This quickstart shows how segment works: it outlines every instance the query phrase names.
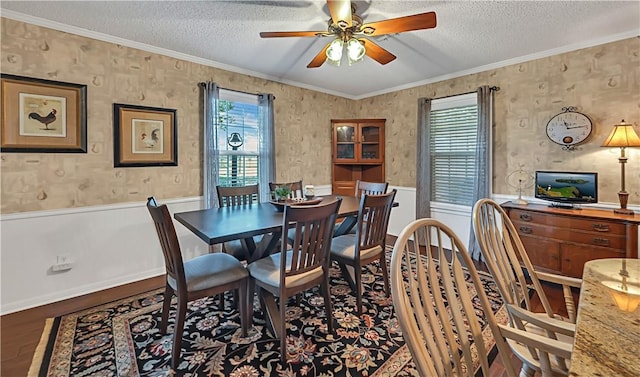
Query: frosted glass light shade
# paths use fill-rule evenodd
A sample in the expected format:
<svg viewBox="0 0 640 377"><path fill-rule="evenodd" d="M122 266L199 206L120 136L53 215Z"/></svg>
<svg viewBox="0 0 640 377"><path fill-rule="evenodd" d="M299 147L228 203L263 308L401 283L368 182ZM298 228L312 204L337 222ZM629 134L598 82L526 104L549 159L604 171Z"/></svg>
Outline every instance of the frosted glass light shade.
<svg viewBox="0 0 640 377"><path fill-rule="evenodd" d="M343 41L340 39L335 39L330 45L328 49L326 50L327 60L331 63L336 65L340 65L340 61L342 57L343 45Z"/></svg>
<svg viewBox="0 0 640 377"><path fill-rule="evenodd" d="M347 43L347 52L350 64L351 63L359 61L364 57L365 53L365 48L361 42L355 38L351 38Z"/></svg>

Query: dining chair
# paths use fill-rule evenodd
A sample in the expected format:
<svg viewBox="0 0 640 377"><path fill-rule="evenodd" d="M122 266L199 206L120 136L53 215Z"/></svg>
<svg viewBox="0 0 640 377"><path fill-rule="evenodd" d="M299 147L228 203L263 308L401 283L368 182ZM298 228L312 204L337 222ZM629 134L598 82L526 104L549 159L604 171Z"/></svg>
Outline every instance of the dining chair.
<svg viewBox="0 0 640 377"><path fill-rule="evenodd" d="M276 199L274 192L276 188L284 186L288 188L292 191L289 195L289 199L300 199L304 198L303 185L302 180L298 180L300 181L281 183L277 183L269 182L269 189L272 194L273 198L271 199ZM289 233L285 233L289 242L292 243L294 236L294 230L289 230Z"/></svg>
<svg viewBox="0 0 640 377"><path fill-rule="evenodd" d="M372 182L357 180L355 187L355 196L359 199L363 194L373 195L387 194L388 182ZM357 228L353 227L347 232L351 234L355 234ZM336 229L340 224L340 223L336 224Z"/></svg>
<svg viewBox="0 0 640 377"><path fill-rule="evenodd" d="M355 196L359 198L360 197L365 194L374 195L386 194L388 187L388 182L372 182L357 180L355 188Z"/></svg>
<svg viewBox="0 0 640 377"><path fill-rule="evenodd" d="M474 264L464 245L451 229L437 220L424 218L412 221L401 232L394 245L391 258L391 280L392 298L401 331L420 376L474 376L478 368L484 376L493 375L490 371L491 342L485 342L485 331L479 317L483 318L492 335L504 368L503 376L517 377L518 364L512 359L512 349L517 345L533 360L537 359L543 377L561 375L555 365L556 357L564 360L570 358L572 345L518 328L515 324L503 324L498 322ZM467 278L473 282L476 297L483 309L477 314L467 283ZM507 310L525 316L514 306L507 304ZM560 325L567 323L551 318L541 320ZM534 375L521 373L521 377Z"/></svg>
<svg viewBox="0 0 640 377"><path fill-rule="evenodd" d="M329 285L329 252L333 227L342 199L338 199L330 202L313 205L287 205L284 209L282 229L284 235L291 228L295 230L295 240L291 245L283 238L279 252L250 263L247 268L251 277L248 297L253 297L254 286L258 286L260 301L266 318L276 337L280 338L281 363L286 364L286 307L288 298L318 285L324 298L328 334L333 332L332 312ZM279 308L274 298L279 296Z"/></svg>
<svg viewBox="0 0 640 377"><path fill-rule="evenodd" d="M228 206L247 205L260 202L259 184L254 185L240 186L216 186L219 208ZM261 236L257 236L247 239L243 239L228 241L223 243L222 248L224 252L232 255L242 261L250 260L250 251L255 249L255 243L260 242ZM247 242L252 242L254 245L247 245Z"/></svg>
<svg viewBox="0 0 640 377"><path fill-rule="evenodd" d="M249 306L246 299L248 291L249 274L244 266L233 256L224 253L204 254L183 262L180 246L170 214L166 205L158 205L154 197L149 197L146 206L153 219L165 260L166 278L161 321L161 333L165 334L167 330L170 306L173 295L177 295L177 305L171 362L171 366L174 370L178 365L181 351L181 343L187 309L187 303L200 298L212 296L231 290L236 291L241 299L239 303L239 313L242 331L242 336L246 336L250 319Z"/></svg>
<svg viewBox="0 0 640 377"><path fill-rule="evenodd" d="M541 281L557 284L562 286L568 321L576 323L576 306L572 290L581 287L581 279L539 271L535 270L514 225L508 215L500 205L491 199L481 199L474 204L472 220L476 238L485 262L494 278L504 301L517 306L523 305L527 310L532 311L531 299L534 292L541 302L545 312L549 317L561 317L552 308L542 286Z"/></svg>
<svg viewBox="0 0 640 377"><path fill-rule="evenodd" d="M385 293L390 296L388 271L387 267L385 245L390 214L396 194L395 188L389 194L373 195L364 194L361 198L357 218L355 235L348 233L334 238L331 247L331 259L337 261L345 278L348 282L355 294L357 303L357 313L362 315L362 289L361 278L363 266L378 260L383 274ZM348 269L347 265L353 268L353 277Z"/></svg>
<svg viewBox="0 0 640 377"><path fill-rule="evenodd" d="M303 191L303 187L302 180L297 181L283 183L279 183L269 182L269 190L272 194L276 188L283 186L287 187L291 190L291 194L289 196L290 199L297 198L304 198Z"/></svg>
<svg viewBox="0 0 640 377"><path fill-rule="evenodd" d="M510 307L509 313L510 319L519 328L526 328L527 331L547 336L572 345L575 334L576 308L572 290L581 288L581 279L548 273L535 270L522 243L514 225L502 207L492 199L481 199L474 204L472 220L474 231L485 263L494 280L502 298ZM543 289L542 281L562 286L566 310L568 318L562 316L554 311ZM531 376L542 368L538 360L532 359L529 351L510 343L515 353L522 361L522 375ZM559 358L554 368L557 374L568 375L568 362ZM531 301L536 294L545 312L535 312ZM550 318L563 320L565 324L549 323L544 320ZM561 326L563 331L558 330Z"/></svg>

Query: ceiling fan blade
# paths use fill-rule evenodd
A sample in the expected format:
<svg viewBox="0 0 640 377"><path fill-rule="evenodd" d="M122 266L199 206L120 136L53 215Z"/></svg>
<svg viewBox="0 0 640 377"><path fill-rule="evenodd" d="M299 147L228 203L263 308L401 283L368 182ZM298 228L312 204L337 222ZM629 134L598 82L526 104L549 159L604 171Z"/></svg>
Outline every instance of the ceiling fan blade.
<svg viewBox="0 0 640 377"><path fill-rule="evenodd" d="M436 27L437 23L435 12L428 12L419 14L391 19L365 24L360 28L361 32L368 36L376 36L403 32L408 31L427 29Z"/></svg>
<svg viewBox="0 0 640 377"><path fill-rule="evenodd" d="M319 67L326 61L327 57L326 52L329 47L331 43L330 41L320 52L319 52L307 66L307 68L315 68Z"/></svg>
<svg viewBox="0 0 640 377"><path fill-rule="evenodd" d="M260 32L260 37L264 38L285 37L307 37L324 36L331 35L326 31L291 31L289 32Z"/></svg>
<svg viewBox="0 0 640 377"><path fill-rule="evenodd" d="M391 53L370 40L364 39L359 39L359 41L363 43L365 47L365 54L371 58L375 60L381 64L384 65L396 59L396 56Z"/></svg>
<svg viewBox="0 0 640 377"><path fill-rule="evenodd" d="M327 0L328 7L333 23L339 26L344 29L352 26L352 19L351 4L350 0Z"/></svg>

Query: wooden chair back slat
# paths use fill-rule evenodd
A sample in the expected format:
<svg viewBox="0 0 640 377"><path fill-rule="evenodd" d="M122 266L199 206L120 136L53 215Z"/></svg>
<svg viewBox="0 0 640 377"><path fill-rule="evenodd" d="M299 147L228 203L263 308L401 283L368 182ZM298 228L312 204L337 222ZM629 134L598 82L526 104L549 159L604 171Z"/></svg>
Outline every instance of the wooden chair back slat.
<svg viewBox="0 0 640 377"><path fill-rule="evenodd" d="M358 180L356 181L355 196L360 197L365 194L372 195L378 195L387 193L388 186L388 182L370 182Z"/></svg>
<svg viewBox="0 0 640 377"><path fill-rule="evenodd" d="M149 197L147 203L147 207L153 220L159 239L164 257L167 275L175 279L179 287L185 286L185 278L181 250L172 219L166 204L158 206L154 197Z"/></svg>
<svg viewBox="0 0 640 377"><path fill-rule="evenodd" d="M292 191L288 198L290 199L297 198L304 198L303 191L303 185L302 180L293 182L279 183L269 182L269 190L273 193L276 188L283 186L287 187Z"/></svg>
<svg viewBox="0 0 640 377"><path fill-rule="evenodd" d="M534 288L539 297L545 312L552 318L554 313L539 280L534 273L535 270L522 243L515 227L502 207L492 200L488 199L482 199L475 204L473 214L473 224L480 249L489 270L494 277L504 301L512 305L523 306L528 310L532 311L532 305L530 299L530 286ZM532 283L528 285L527 276Z"/></svg>
<svg viewBox="0 0 640 377"><path fill-rule="evenodd" d="M476 313L465 276L470 275L476 290L477 297L484 309L484 317L490 328L499 334L499 327L477 272L465 247L451 229L434 219L418 219L407 225L396 240L391 259L391 279L392 297L402 332L421 376L471 376L475 373L474 366L477 362L484 376L489 376L489 350L485 344L482 325ZM501 355L510 356L510 348L500 335L495 341ZM508 361L505 366L507 376L513 377L517 375L512 365Z"/></svg>
<svg viewBox="0 0 640 377"><path fill-rule="evenodd" d="M313 205L289 205L285 207L283 219L283 234L288 234L288 229L293 227L295 231L295 237L292 246L292 258L289 270L284 268L285 258L282 259L284 273L280 276L283 282L286 277L298 275L328 264L331 238L341 199L330 202ZM283 236L281 244L281 249L284 255L288 249L288 240Z"/></svg>
<svg viewBox="0 0 640 377"><path fill-rule="evenodd" d="M396 189L387 194L374 195L364 194L361 198L359 211L356 226L356 238L359 244L356 250L356 260L359 256L360 250L365 250L377 246L385 247L387 233L391 210L395 199Z"/></svg>
<svg viewBox="0 0 640 377"><path fill-rule="evenodd" d="M260 201L259 188L259 184L254 185L240 186L216 186L219 207L251 204L255 202L257 203Z"/></svg>

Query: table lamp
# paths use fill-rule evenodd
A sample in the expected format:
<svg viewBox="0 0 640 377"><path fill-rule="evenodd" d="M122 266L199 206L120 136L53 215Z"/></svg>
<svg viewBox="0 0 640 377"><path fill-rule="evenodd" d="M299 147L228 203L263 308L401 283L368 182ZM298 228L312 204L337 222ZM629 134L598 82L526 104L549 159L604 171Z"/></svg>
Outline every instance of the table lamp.
<svg viewBox="0 0 640 377"><path fill-rule="evenodd" d="M629 194L625 189L625 165L627 161L627 157L625 155L625 147L640 147L640 139L634 130L632 124L625 123L624 118L621 123L614 126L614 128L609 136L602 145L602 147L620 147L621 151L621 154L618 160L621 165L621 189L618 193L620 208L614 209L614 213L631 215L635 214L633 210L627 209L628 198Z"/></svg>

